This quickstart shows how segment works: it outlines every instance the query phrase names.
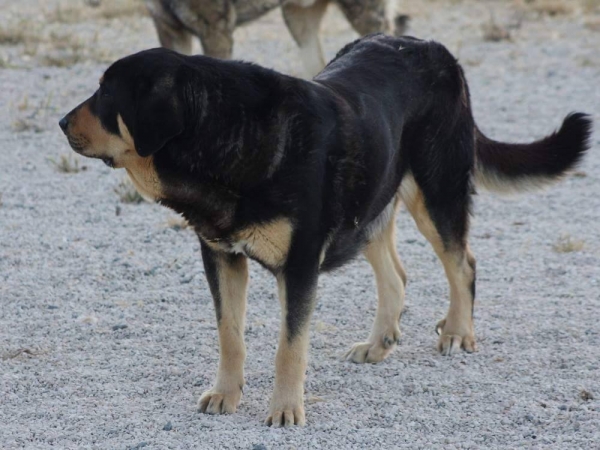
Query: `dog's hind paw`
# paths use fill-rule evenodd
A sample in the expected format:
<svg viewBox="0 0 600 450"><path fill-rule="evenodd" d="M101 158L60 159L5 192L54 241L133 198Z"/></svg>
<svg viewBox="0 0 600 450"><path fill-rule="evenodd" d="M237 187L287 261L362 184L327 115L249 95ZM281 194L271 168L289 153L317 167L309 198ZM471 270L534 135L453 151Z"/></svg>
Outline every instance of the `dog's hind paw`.
<svg viewBox="0 0 600 450"><path fill-rule="evenodd" d="M350 361L357 363L377 363L382 361L389 356L396 346L399 340L401 334L399 329L397 329L392 332L386 333L372 341L362 342L354 344L348 352L344 355L344 359Z"/></svg>
<svg viewBox="0 0 600 450"><path fill-rule="evenodd" d="M459 327L459 329L455 329L447 324L446 319L442 319L436 326L436 331L439 336L437 347L439 352L444 356L448 356L458 352L462 349L469 353L475 352L477 349L475 341L475 335L471 332L462 333L458 330L465 327Z"/></svg>

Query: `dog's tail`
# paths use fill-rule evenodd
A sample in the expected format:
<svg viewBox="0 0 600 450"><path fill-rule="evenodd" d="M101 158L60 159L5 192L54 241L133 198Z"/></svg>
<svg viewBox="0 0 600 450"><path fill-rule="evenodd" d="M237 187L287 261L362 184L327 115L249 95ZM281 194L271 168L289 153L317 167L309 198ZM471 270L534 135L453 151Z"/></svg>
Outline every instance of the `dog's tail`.
<svg viewBox="0 0 600 450"><path fill-rule="evenodd" d="M531 190L543 187L559 179L570 169L576 166L590 146L589 142L592 129L592 121L588 115L581 113L571 113L564 120L559 130L537 141L527 144L510 144L498 142L488 138L478 129L476 129L476 162L475 179L476 185L497 192L510 193Z"/></svg>

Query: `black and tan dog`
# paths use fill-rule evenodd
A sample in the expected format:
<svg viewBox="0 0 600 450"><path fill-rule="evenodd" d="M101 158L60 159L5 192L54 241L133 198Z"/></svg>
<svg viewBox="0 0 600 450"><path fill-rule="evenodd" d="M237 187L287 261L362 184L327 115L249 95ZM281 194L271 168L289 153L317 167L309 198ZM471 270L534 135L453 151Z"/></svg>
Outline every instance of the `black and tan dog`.
<svg viewBox="0 0 600 450"><path fill-rule="evenodd" d="M437 324L439 352L446 355L459 350L474 351L473 304L475 292L475 261L467 242L471 196L477 183L493 189L524 189L553 181L575 165L586 150L592 122L583 114L570 114L557 132L532 144L504 144L484 137L473 121L466 81L459 65L444 47L434 42L374 35L347 45L314 81L299 80L248 63L184 56L165 49L148 50L117 61L104 73L97 91L59 122L75 152L102 160L111 167L126 169L139 192L184 215L200 238L203 260L217 315L221 358L215 385L200 398L200 410L210 413L232 413L237 409L244 384L244 324L248 274L247 257L256 260L275 275L279 288L282 317L274 390L267 422L276 426L304 423L303 392L309 337L309 321L315 304L318 275L342 265L362 251L375 271L378 294L376 318L369 338L348 350L347 359L359 363L383 361L394 348L400 335L399 322L404 302L406 275L395 249L395 213L402 201L442 262L451 289L448 315Z"/></svg>

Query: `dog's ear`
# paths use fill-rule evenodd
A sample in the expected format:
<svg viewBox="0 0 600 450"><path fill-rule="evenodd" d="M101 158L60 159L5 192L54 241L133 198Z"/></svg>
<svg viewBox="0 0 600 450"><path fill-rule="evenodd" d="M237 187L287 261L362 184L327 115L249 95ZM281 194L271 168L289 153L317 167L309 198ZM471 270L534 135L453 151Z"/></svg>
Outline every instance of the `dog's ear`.
<svg viewBox="0 0 600 450"><path fill-rule="evenodd" d="M169 141L183 132L184 128L184 117L183 106L173 81L158 83L148 89L141 89L138 95L133 130L133 137L136 150L140 156L145 157L152 155L165 146Z"/></svg>

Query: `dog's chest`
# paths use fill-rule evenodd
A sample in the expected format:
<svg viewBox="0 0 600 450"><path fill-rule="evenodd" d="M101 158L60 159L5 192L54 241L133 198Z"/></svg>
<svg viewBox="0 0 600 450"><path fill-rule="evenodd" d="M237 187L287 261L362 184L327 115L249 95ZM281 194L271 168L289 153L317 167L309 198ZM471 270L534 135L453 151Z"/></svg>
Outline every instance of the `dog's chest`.
<svg viewBox="0 0 600 450"><path fill-rule="evenodd" d="M286 261L291 241L293 228L289 220L282 218L267 223L251 225L233 233L226 238L208 239L201 236L205 243L215 250L231 253L243 254L252 259L254 259L266 266L273 269L281 267Z"/></svg>

